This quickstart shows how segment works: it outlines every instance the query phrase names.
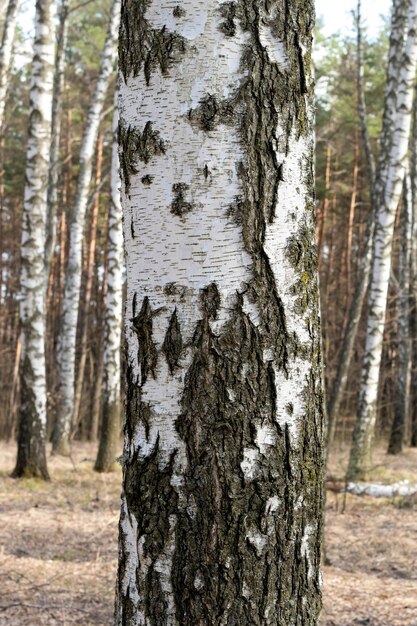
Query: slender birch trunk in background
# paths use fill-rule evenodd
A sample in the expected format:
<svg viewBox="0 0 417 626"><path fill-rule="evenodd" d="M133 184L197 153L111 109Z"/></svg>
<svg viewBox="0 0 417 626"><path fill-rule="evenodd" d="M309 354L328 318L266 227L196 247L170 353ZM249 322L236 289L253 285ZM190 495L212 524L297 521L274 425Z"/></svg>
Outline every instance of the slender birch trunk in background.
<svg viewBox="0 0 417 626"><path fill-rule="evenodd" d="M332 147L333 123L331 117L329 127L329 137L327 145L325 178L325 195L323 201L323 205L319 221L319 227L317 239L318 255L318 265L320 270L322 261L322 257L324 241L325 228L330 202L329 196L331 188L331 179L332 157Z"/></svg>
<svg viewBox="0 0 417 626"><path fill-rule="evenodd" d="M18 9L20 5L20 0L8 0L7 6L7 10L3 27L2 39L0 49L0 249L4 250L3 241L3 211L4 179L3 163L4 141L4 117L12 56L13 45ZM0 253L0 303L2 302L3 296L3 257ZM3 3L4 10L6 3Z"/></svg>
<svg viewBox="0 0 417 626"><path fill-rule="evenodd" d="M103 416L101 429L100 442L95 468L98 472L108 472L114 468L115 460L120 442L121 426L121 408L120 389L121 367L121 347L122 327L121 323L122 313L123 278L123 244L122 211L120 196L120 182L117 131L118 127L118 106L116 93L115 110L113 124L114 133L112 151L111 188L111 198L108 231L108 243L107 292L105 316L104 367Z"/></svg>
<svg viewBox="0 0 417 626"><path fill-rule="evenodd" d="M79 423L80 417L80 410L87 357L88 347L88 339L89 317L93 286L95 254L96 250L98 218L100 203L100 193L99 189L102 175L103 147L103 137L101 132L97 144L97 151L95 182L96 191L94 197L91 213L90 233L86 263L84 274L86 276L85 287L82 300L79 305L79 311L78 315L80 319L81 333L78 347L79 351L79 357L78 368L75 385L73 414L72 421L75 429Z"/></svg>
<svg viewBox="0 0 417 626"><path fill-rule="evenodd" d="M311 47L314 18L313 3L287 0L284 12L281 0L238 0L233 3L210 0L188 0L177 5L169 0L123 0L120 51L120 133L122 185L127 272L127 389L119 567L117 589L116 625L148 625L316 625L321 602L319 569L322 526L323 437L320 332L314 217L313 94L311 75Z"/></svg>
<svg viewBox="0 0 417 626"><path fill-rule="evenodd" d="M354 431L348 470L348 479L355 480L363 478L371 465L371 448L374 434L377 412L378 387L388 290L391 267L391 259L393 235L396 214L404 178L410 135L414 84L417 59L417 0L408 0L404 5L406 28L406 35L403 53L398 60L398 68L397 95L395 105L395 114L390 132L382 138L389 140L388 148L383 144L381 148L381 160L377 193L378 205L372 271L368 307L366 342L357 419ZM398 32L398 40L403 36ZM396 28L395 21L393 27L394 32Z"/></svg>
<svg viewBox="0 0 417 626"><path fill-rule="evenodd" d="M8 3L4 26L0 51L0 135L3 126L9 75L12 57L13 42L15 33L17 15L20 3L20 0L9 0Z"/></svg>
<svg viewBox="0 0 417 626"><path fill-rule="evenodd" d="M361 21L361 1L359 0L357 7L357 84L359 121L363 146L365 150L368 178L370 189L371 206L366 229L364 250L360 258L356 285L349 311L347 324L345 330L336 373L329 396L328 411L328 447L332 444L336 432L337 420L344 391L346 387L349 370L364 302L368 290L372 261L376 213L376 171L375 162L371 146L367 122L367 113L364 84L364 54ZM389 105L391 92L395 92L396 76L394 69L394 60L397 64L397 58L393 52L394 48L398 54L396 36L392 32L390 42L389 63L390 69L386 88L385 111L385 124L388 131L388 112L393 113L393 108Z"/></svg>
<svg viewBox="0 0 417 626"><path fill-rule="evenodd" d="M388 454L398 454L402 452L404 443L406 422L409 411L409 384L410 362L410 303L411 299L410 286L410 269L412 238L412 207L411 176L407 174L404 181L403 189L400 234L401 232L401 242L399 258L398 328L397 336L398 350L398 369L393 422L388 449Z"/></svg>
<svg viewBox="0 0 417 626"><path fill-rule="evenodd" d="M34 53L32 72L26 170L26 183L24 197L21 257L22 261L20 319L22 338L20 377L21 398L17 460L13 477L34 476L48 479L45 451L46 417L45 325L44 255L47 207L48 172L51 136L52 101L55 40L54 31L54 2L50 0L36 0Z"/></svg>
<svg viewBox="0 0 417 626"><path fill-rule="evenodd" d="M68 266L66 272L57 355L58 377L58 408L53 439L53 451L64 455L69 453L73 410L74 406L75 364L77 323L80 297L82 266L82 246L86 212L88 203L94 156L98 133L100 119L110 81L113 74L116 55L116 41L120 18L120 0L114 0L112 7L105 45L101 60L99 74L92 103L89 111L86 128L81 147L79 176L70 230L70 242Z"/></svg>
<svg viewBox="0 0 417 626"><path fill-rule="evenodd" d="M352 249L353 233L355 217L358 188L359 166L359 142L358 131L355 132L354 155L354 163L352 181L352 190L349 214L346 251L346 265L347 301L349 305L351 291L352 259Z"/></svg>
<svg viewBox="0 0 417 626"><path fill-rule="evenodd" d="M57 208L58 198L58 181L61 168L59 157L60 140L61 136L62 106L62 101L66 60L67 30L68 32L68 17L70 4L70 0L61 0L59 24L57 35L53 99L52 120L52 138L50 156L49 181L48 186L48 211L45 256L45 277L46 285L48 284L51 262L55 244L56 236Z"/></svg>
<svg viewBox="0 0 417 626"><path fill-rule="evenodd" d="M417 447L417 288L416 290L417 282L417 84L414 92L413 115L413 132L411 146L410 173L410 179L412 202L412 229L411 252L411 303L410 326L410 332L412 340L411 349L411 380L410 384L411 396L411 447Z"/></svg>

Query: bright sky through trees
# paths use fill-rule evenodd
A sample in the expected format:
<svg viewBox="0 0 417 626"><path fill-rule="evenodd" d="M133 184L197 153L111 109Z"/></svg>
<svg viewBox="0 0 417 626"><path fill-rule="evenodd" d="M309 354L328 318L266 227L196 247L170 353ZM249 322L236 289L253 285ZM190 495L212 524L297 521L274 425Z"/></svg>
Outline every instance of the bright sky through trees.
<svg viewBox="0 0 417 626"><path fill-rule="evenodd" d="M324 30L327 35L340 31L346 34L352 27L352 19L351 15L352 11L356 9L357 0L316 0L316 10L317 16L323 18ZM388 16L390 11L392 0L363 0L362 5L362 11L365 25L370 36L374 37L381 25L381 16Z"/></svg>

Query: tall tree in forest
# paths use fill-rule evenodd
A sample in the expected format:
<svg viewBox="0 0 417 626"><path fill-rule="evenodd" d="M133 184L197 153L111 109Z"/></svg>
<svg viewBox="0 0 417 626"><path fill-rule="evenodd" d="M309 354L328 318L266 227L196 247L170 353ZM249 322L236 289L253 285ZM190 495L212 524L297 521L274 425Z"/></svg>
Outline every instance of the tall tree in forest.
<svg viewBox="0 0 417 626"><path fill-rule="evenodd" d="M9 0L8 3L4 26L0 51L0 134L3 126L8 82L10 68L12 57L12 50L16 24L16 22L20 0Z"/></svg>
<svg viewBox="0 0 417 626"><path fill-rule="evenodd" d="M30 97L30 109L22 231L21 265L21 294L20 317L22 340L20 375L21 398L17 462L13 476L36 476L48 479L48 474L45 453L46 407L45 334L45 312L44 259L47 207L48 174L51 134L53 75L55 42L54 29L54 0L36 0L34 53L32 68L32 79Z"/></svg>
<svg viewBox="0 0 417 626"><path fill-rule="evenodd" d="M417 0L398 0L393 15L391 40L398 43L390 48L392 56L389 61L389 69L393 74L388 74L388 81L392 79L394 91L387 90L377 190L377 210L372 268L368 307L366 342L357 419L354 431L348 470L348 478L354 480L364 477L371 464L371 450L377 414L378 387L382 350L387 298L391 267L391 259L393 236L396 214L402 188L407 160L408 147L410 135L413 93L417 59Z"/></svg>
<svg viewBox="0 0 417 626"><path fill-rule="evenodd" d="M111 198L109 216L107 251L108 266L107 271L107 291L105 315L104 384L101 433L99 447L95 467L96 471L103 472L111 471L114 467L116 455L120 438L121 426L120 411L121 407L120 394L121 364L120 360L122 328L121 322L122 310L123 274L123 238L118 149L118 124L119 120L117 98L118 93L116 90L115 107L113 122L113 135L111 177Z"/></svg>
<svg viewBox="0 0 417 626"><path fill-rule="evenodd" d="M359 270L356 285L349 312L336 372L329 397L328 413L329 421L328 442L330 446L334 438L343 394L346 387L350 365L366 295L368 291L372 265L376 216L378 205L376 193L376 167L368 130L367 109L365 95L363 34L361 20L361 0L358 0L356 17L357 37L357 88L358 114L362 140L366 158L366 168L370 190L371 210L369 214L365 236L365 246L359 262ZM381 135L381 143L383 148L388 149L388 142L383 140L384 136L391 130L395 112L395 102L391 96L396 93L398 74L398 59L401 54L400 43L395 28L391 34L391 40L387 78L385 104L385 127ZM394 12L401 10L401 4L397 3L394 7ZM398 23L395 12L393 18L393 24Z"/></svg>
<svg viewBox="0 0 417 626"><path fill-rule="evenodd" d="M395 399L394 416L388 449L388 454L399 454L403 449L405 435L406 421L409 411L409 385L410 363L410 304L411 300L410 281L412 237L412 203L411 178L408 172L404 180L402 199L402 209L400 217L401 246L399 254L398 281L398 332L398 372Z"/></svg>
<svg viewBox="0 0 417 626"><path fill-rule="evenodd" d="M61 166L59 159L59 152L61 132L62 104L66 58L66 50L68 26L68 18L70 6L70 0L61 0L59 20L59 26L57 32L57 39L53 96L52 123L52 137L50 157L49 179L48 188L48 213L46 239L45 254L45 282L48 286L51 261L54 248L56 232L58 189L59 174Z"/></svg>
<svg viewBox="0 0 417 626"><path fill-rule="evenodd" d="M82 265L82 242L92 174L94 156L100 120L110 80L113 74L116 55L116 41L120 18L120 0L113 0L106 40L101 60L99 74L89 112L81 147L79 175L70 231L70 241L68 265L66 269L57 357L58 373L58 405L53 440L53 449L55 453L67 455L69 451L71 428L74 403L75 365L77 324L80 296Z"/></svg>
<svg viewBox="0 0 417 626"><path fill-rule="evenodd" d="M287 0L284 12L281 0L199 1L123 0L120 48L121 91L120 130L122 193L127 271L127 391L116 625L163 624L316 625L321 602L319 575L322 514L323 436L319 306L314 238L313 103L311 48L314 10L312 1Z"/></svg>

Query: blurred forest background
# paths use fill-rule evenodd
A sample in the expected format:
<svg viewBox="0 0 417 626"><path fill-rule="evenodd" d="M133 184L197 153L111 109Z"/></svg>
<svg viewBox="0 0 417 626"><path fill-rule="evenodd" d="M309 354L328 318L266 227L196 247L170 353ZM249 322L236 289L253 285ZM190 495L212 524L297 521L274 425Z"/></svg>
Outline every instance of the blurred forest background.
<svg viewBox="0 0 417 626"><path fill-rule="evenodd" d="M350 35L323 36L323 23L318 20L315 57L317 93L317 241L321 291L326 390L330 404L338 386L338 407L330 406L331 420L327 515L327 553L324 625L410 626L416 623L417 609L414 513L412 487L417 481L417 278L416 249L417 207L413 190L412 212L401 201L396 216L379 388L374 460L367 477L371 483L397 485L383 502L367 496L361 499L343 493L351 439L356 419L367 324L366 301L355 336L345 384L337 384L337 374L345 352L344 341L362 272L373 208L368 159L359 109L358 76L362 75L366 104L366 122L370 148L377 161L384 110L390 28L389 15L375 39L362 32L363 66L358 55L357 20L353 14ZM116 528L120 475L114 462L104 469L118 471L106 480L93 473L99 439L103 436L103 393L104 339L107 292L114 94L116 87L116 66L106 86L92 164L83 240L81 293L78 314L75 378L79 397L71 421L72 457L47 459L56 485L40 486L36 482L16 483L8 478L14 464L20 399L19 378L19 311L22 223L32 55L30 33L23 29L20 17L15 21L12 61L7 76L7 99L0 134L0 432L2 488L0 510L2 534L0 624L110 624L116 553ZM54 202L56 229L47 288L46 344L48 404L47 442L51 440L55 425L59 384L56 363L70 245L70 232L80 173L80 153L97 80L111 12L111 0L72 0L65 17L62 85ZM413 156L417 134L415 97L409 155ZM0 0L0 34L4 30L7 1ZM95 602L89 608L85 585L90 583ZM399 424L397 400L405 398ZM121 452L121 441L117 436L115 456ZM26 525L21 511L32 511ZM37 562L47 554L47 569ZM395 599L388 609L384 594ZM80 541L79 524L85 540ZM360 532L366 526L366 537Z"/></svg>

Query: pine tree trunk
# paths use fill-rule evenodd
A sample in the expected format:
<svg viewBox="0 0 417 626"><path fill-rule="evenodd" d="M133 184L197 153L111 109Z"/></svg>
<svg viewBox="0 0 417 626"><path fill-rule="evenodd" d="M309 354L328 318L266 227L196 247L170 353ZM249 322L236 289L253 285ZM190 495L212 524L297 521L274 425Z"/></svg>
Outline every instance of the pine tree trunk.
<svg viewBox="0 0 417 626"><path fill-rule="evenodd" d="M120 391L121 365L120 357L121 349L121 329L123 278L123 245L122 212L120 197L120 184L117 134L118 124L118 109L116 100L113 126L114 136L112 152L111 189L111 199L108 232L108 247L107 292L105 318L105 330L103 416L99 448L95 467L95 471L106 472L113 470L120 441L121 423L120 408L121 410Z"/></svg>
<svg viewBox="0 0 417 626"><path fill-rule="evenodd" d="M284 12L282 0L248 0L219 4L218 0L193 0L177 5L167 0L123 0L120 46L121 90L120 132L122 188L127 269L127 393L123 466L124 472L116 617L116 625L316 626L321 602L319 566L322 529L323 438L320 333L314 218L313 131L313 91L311 77L312 3L287 0Z"/></svg>
<svg viewBox="0 0 417 626"><path fill-rule="evenodd" d="M116 40L120 17L120 0L113 0L108 31L101 61L99 74L92 103L90 109L81 148L79 177L70 230L70 242L68 266L66 272L57 355L58 383L58 408L53 439L53 449L55 453L65 455L69 453L73 412L74 408L75 366L77 324L80 295L82 267L82 244L92 171L100 119L113 70L116 54Z"/></svg>
<svg viewBox="0 0 417 626"><path fill-rule="evenodd" d="M26 170L26 182L24 198L21 257L22 261L20 319L22 338L20 377L21 399L17 461L13 476L35 476L48 479L48 475L45 452L46 416L45 324L44 256L47 209L47 191L51 130L53 70L55 49L53 0L36 0L34 55L32 75Z"/></svg>
<svg viewBox="0 0 417 626"><path fill-rule="evenodd" d="M417 53L417 0L407 0L403 5L403 10L395 12L392 28L393 36L403 51L395 60L398 79L395 94L388 92L385 114L391 121L391 126L383 136L377 194L378 203L372 271L368 307L366 342L357 419L354 431L348 471L348 479L355 480L364 478L371 464L371 450L377 414L378 387L388 290L391 267L391 254L395 219L404 177L410 133L414 81L416 69ZM396 111L393 117L390 106L396 96L391 109Z"/></svg>

